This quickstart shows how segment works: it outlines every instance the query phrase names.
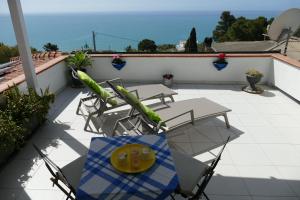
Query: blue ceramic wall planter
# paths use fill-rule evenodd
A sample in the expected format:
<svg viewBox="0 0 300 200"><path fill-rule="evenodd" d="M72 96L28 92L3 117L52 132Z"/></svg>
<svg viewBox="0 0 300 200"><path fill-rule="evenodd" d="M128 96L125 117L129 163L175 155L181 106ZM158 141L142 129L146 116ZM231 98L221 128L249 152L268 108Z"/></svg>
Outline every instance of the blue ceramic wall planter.
<svg viewBox="0 0 300 200"><path fill-rule="evenodd" d="M116 54L114 55L113 56L112 62L111 62L113 67L118 70L120 70L126 65L126 61L122 60L120 55Z"/></svg>
<svg viewBox="0 0 300 200"><path fill-rule="evenodd" d="M221 53L218 55L218 59L214 61L213 62L214 67L219 71L223 70L228 64L228 62L226 60L226 55L225 53Z"/></svg>
<svg viewBox="0 0 300 200"><path fill-rule="evenodd" d="M113 63L112 61L112 66L118 70L120 70L126 65L126 61L123 61L123 63Z"/></svg>
<svg viewBox="0 0 300 200"><path fill-rule="evenodd" d="M219 63L217 62L213 62L214 67L219 71L220 71L225 68L226 68L226 67L228 64L228 62Z"/></svg>

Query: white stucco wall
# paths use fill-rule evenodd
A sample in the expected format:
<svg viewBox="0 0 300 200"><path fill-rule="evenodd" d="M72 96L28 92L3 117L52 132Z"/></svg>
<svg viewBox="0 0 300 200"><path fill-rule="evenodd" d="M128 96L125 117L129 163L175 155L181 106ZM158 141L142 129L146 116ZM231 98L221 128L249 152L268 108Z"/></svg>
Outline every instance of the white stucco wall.
<svg viewBox="0 0 300 200"><path fill-rule="evenodd" d="M88 68L88 72L95 80L105 80L119 77L127 81L136 82L161 82L163 73L171 72L174 76L174 81L178 83L189 83L193 82L206 83L246 83L245 72L251 68L255 68L260 71L265 75L261 82L267 83L271 80L270 78L272 62L272 58L268 57L237 57L227 58L228 66L224 69L220 71L216 70L212 63L217 58L211 57L125 57L123 58L127 63L125 67L120 71L112 67L111 62L112 57L93 57L93 68Z"/></svg>
<svg viewBox="0 0 300 200"><path fill-rule="evenodd" d="M127 65L120 71L112 67L111 62L112 58L108 56L104 57L96 56L92 58L94 66L87 69L89 74L98 81L111 79L119 77L128 82L162 82L162 75L168 72L174 74L175 78L175 82L180 83L246 83L245 72L251 68L255 68L263 73L264 77L261 83L266 83L277 87L299 101L300 101L300 68L272 57L233 57L227 58L228 66L221 71L217 71L214 67L212 63L216 58L212 57L177 57L171 56L161 57L149 56L142 57L136 56L126 57L122 58L127 61ZM62 61L38 74L38 81L39 85L43 90L49 86L52 92L57 93L61 91L68 83L68 69ZM26 82L19 85L22 90L26 90Z"/></svg>
<svg viewBox="0 0 300 200"><path fill-rule="evenodd" d="M274 85L288 94L299 101L300 101L300 68L278 60L274 59L273 61L274 65Z"/></svg>
<svg viewBox="0 0 300 200"><path fill-rule="evenodd" d="M62 61L47 69L43 71L37 75L38 86L43 90L45 90L48 86L50 90L50 91L57 94L58 93L64 89L68 83L67 72L68 68L65 66L65 62L63 61ZM18 86L22 91L26 91L27 86L26 82L24 82L18 85Z"/></svg>

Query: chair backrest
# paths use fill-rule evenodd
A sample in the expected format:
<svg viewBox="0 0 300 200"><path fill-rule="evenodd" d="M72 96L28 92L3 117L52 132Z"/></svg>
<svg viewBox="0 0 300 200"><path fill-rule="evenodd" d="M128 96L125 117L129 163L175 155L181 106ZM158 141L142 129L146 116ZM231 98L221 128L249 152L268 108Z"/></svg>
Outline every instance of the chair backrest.
<svg viewBox="0 0 300 200"><path fill-rule="evenodd" d="M229 136L224 144L216 157L212 162L205 175L202 182L199 187L199 188L196 193L191 199L200 199L200 198L204 192L205 189L208 184L214 173L214 170L216 167L221 158L221 156L226 146L230 139L230 136Z"/></svg>
<svg viewBox="0 0 300 200"><path fill-rule="evenodd" d="M144 125L148 124L147 123L152 125L153 127L157 127L158 124L149 118L140 107L133 103L123 94L118 90L114 84L109 81L106 81L106 82L114 91L118 96L131 106L133 110L137 110L142 117L143 119L146 123ZM150 126L149 127L151 130Z"/></svg>
<svg viewBox="0 0 300 200"><path fill-rule="evenodd" d="M67 179L60 168L51 160L34 144L33 145L34 149L36 150L43 160L44 161L47 168L51 174L54 178L56 180L60 180L62 182L69 188L73 191L74 191L74 189L69 183Z"/></svg>
<svg viewBox="0 0 300 200"><path fill-rule="evenodd" d="M212 170L214 170L221 158L221 156L224 150L230 139L230 136L229 136L224 144L216 157L212 162L210 168L211 166Z"/></svg>

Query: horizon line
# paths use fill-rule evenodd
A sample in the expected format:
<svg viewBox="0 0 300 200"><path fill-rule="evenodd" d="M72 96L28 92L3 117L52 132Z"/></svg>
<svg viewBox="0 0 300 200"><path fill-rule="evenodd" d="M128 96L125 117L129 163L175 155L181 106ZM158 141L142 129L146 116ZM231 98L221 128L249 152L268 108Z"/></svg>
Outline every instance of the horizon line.
<svg viewBox="0 0 300 200"><path fill-rule="evenodd" d="M23 12L25 16L26 15L37 15L35 14L42 15L61 14L88 14L86 13L92 14L96 14L115 13L158 13L165 12L169 13L176 12L222 12L226 11L235 12L247 12L245 11L252 12L282 12L283 10L239 10L228 10L224 9L226 10L155 10L139 11L135 10L121 11L117 10L105 11L76 11L52 12ZM0 13L0 15L8 15L11 13L9 12L2 12L4 13Z"/></svg>

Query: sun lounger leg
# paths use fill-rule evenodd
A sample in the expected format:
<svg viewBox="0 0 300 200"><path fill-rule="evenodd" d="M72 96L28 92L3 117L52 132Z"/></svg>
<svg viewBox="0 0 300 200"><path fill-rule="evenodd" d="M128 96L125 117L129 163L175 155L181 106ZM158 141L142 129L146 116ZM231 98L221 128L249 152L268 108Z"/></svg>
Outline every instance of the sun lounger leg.
<svg viewBox="0 0 300 200"><path fill-rule="evenodd" d="M174 98L171 94L170 98L172 102L175 102Z"/></svg>
<svg viewBox="0 0 300 200"><path fill-rule="evenodd" d="M86 121L84 128L85 131L88 131L87 127L89 126L89 122L90 122L92 115L93 114L89 114Z"/></svg>
<svg viewBox="0 0 300 200"><path fill-rule="evenodd" d="M80 100L76 111L77 116L79 113L79 112L82 102L81 98Z"/></svg>
<svg viewBox="0 0 300 200"><path fill-rule="evenodd" d="M224 116L225 121L227 129L228 128L229 130L230 126L228 118L227 113L225 113Z"/></svg>

